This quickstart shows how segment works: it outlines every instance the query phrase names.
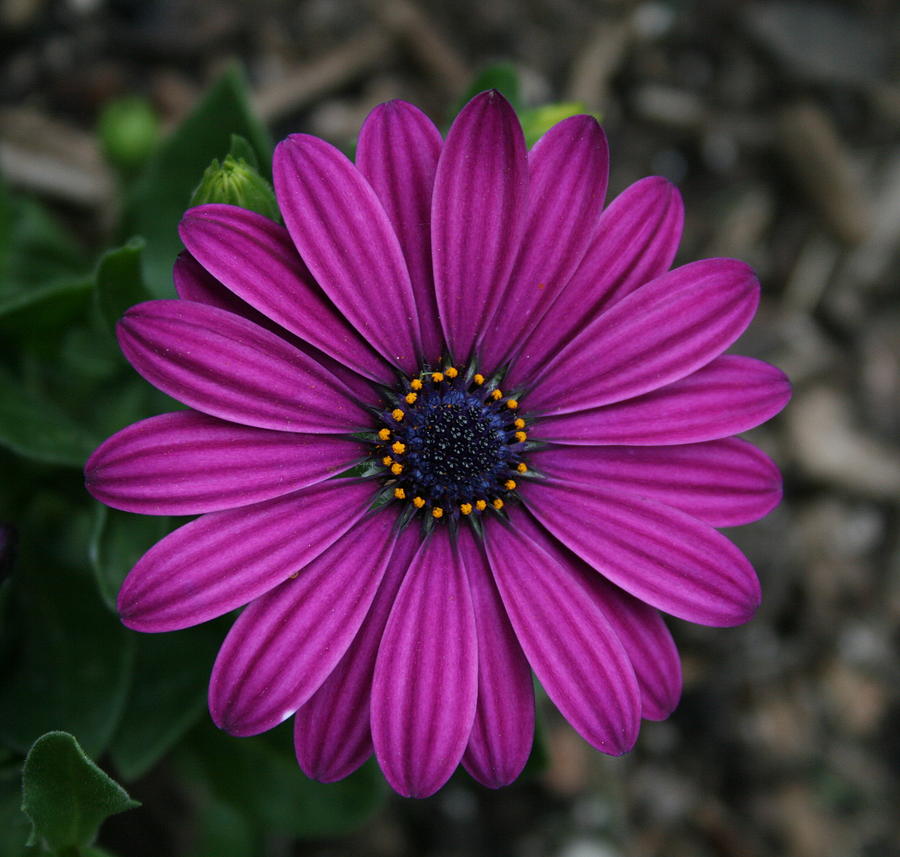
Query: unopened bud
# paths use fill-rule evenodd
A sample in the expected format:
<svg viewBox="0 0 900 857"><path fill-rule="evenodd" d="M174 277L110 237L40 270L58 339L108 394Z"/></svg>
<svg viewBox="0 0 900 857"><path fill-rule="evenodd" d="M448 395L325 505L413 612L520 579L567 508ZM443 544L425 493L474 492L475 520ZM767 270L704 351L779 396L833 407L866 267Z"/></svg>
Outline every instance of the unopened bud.
<svg viewBox="0 0 900 857"><path fill-rule="evenodd" d="M214 160L207 168L190 201L191 206L212 203L230 204L254 211L276 221L280 220L280 215L272 186L245 160L229 154L221 162Z"/></svg>

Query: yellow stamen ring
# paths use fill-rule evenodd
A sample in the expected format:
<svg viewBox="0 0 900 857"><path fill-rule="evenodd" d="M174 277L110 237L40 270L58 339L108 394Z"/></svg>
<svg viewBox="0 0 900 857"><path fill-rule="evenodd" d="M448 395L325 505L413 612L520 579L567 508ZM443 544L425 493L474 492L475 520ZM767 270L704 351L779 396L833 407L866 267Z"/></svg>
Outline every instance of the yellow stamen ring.
<svg viewBox="0 0 900 857"><path fill-rule="evenodd" d="M412 499L413 504L416 508L420 509L425 506L426 501L420 496L417 496Z"/></svg>
<svg viewBox="0 0 900 857"><path fill-rule="evenodd" d="M477 373L473 376L473 380L475 384L480 386L485 382L485 378L481 373Z"/></svg>
<svg viewBox="0 0 900 857"><path fill-rule="evenodd" d="M484 511L487 505L486 500L480 499L476 501L475 506L480 511Z"/></svg>
<svg viewBox="0 0 900 857"><path fill-rule="evenodd" d="M402 500L406 498L406 493L404 489L399 487L394 490L394 497L397 499Z"/></svg>
<svg viewBox="0 0 900 857"><path fill-rule="evenodd" d="M434 372L431 376L431 380L435 383L439 383L444 381L444 374L440 372Z"/></svg>
<svg viewBox="0 0 900 857"><path fill-rule="evenodd" d="M520 473L525 473L529 470L527 466L524 462L520 462L517 466L516 470Z"/></svg>
<svg viewBox="0 0 900 857"><path fill-rule="evenodd" d="M422 381L418 378L414 378L410 383L411 390L417 391L422 389L423 385Z"/></svg>
<svg viewBox="0 0 900 857"><path fill-rule="evenodd" d="M516 489L517 485L516 481L509 478L504 484L504 486L507 490L512 491Z"/></svg>
<svg viewBox="0 0 900 857"><path fill-rule="evenodd" d="M491 392L490 396L495 402L501 399L503 395L502 391L498 388Z"/></svg>
<svg viewBox="0 0 900 857"><path fill-rule="evenodd" d="M405 397L406 403L411 405L414 404L418 397L415 392L409 392Z"/></svg>
<svg viewBox="0 0 900 857"><path fill-rule="evenodd" d="M526 424L524 419L518 417L513 424L516 429L520 430L524 429Z"/></svg>
<svg viewBox="0 0 900 857"><path fill-rule="evenodd" d="M467 516L471 514L472 510L472 504L468 503L464 503L460 505L460 511L462 515Z"/></svg>
<svg viewBox="0 0 900 857"><path fill-rule="evenodd" d="M394 420L399 422L403 420L404 415L404 411L398 408L392 411L391 415Z"/></svg>
<svg viewBox="0 0 900 857"><path fill-rule="evenodd" d="M514 436L518 442L523 442L527 440L527 436L526 432L522 431L517 431Z"/></svg>
<svg viewBox="0 0 900 857"><path fill-rule="evenodd" d="M454 367L450 366L445 371L446 376L452 379L458 377L458 370Z"/></svg>
<svg viewBox="0 0 900 857"><path fill-rule="evenodd" d="M397 441L392 444L391 449L396 455L402 455L406 450L406 445L399 441Z"/></svg>
<svg viewBox="0 0 900 857"><path fill-rule="evenodd" d="M391 472L395 475L400 475L404 469L403 464L395 463L390 466Z"/></svg>
<svg viewBox="0 0 900 857"><path fill-rule="evenodd" d="M493 508L498 511L503 508L504 504L503 500L497 497L492 503Z"/></svg>
<svg viewBox="0 0 900 857"><path fill-rule="evenodd" d="M386 428L382 428L378 433L378 437L381 441L385 441L389 440L391 435L391 431Z"/></svg>
<svg viewBox="0 0 900 857"><path fill-rule="evenodd" d="M432 510L432 516L436 519L440 519L443 515L443 509L440 507L434 507Z"/></svg>
<svg viewBox="0 0 900 857"><path fill-rule="evenodd" d="M509 399L506 404L507 408L512 409L516 409L520 406L516 399Z"/></svg>
<svg viewBox="0 0 900 857"><path fill-rule="evenodd" d="M384 456L382 459L382 464L387 467L393 464L393 458L390 456Z"/></svg>

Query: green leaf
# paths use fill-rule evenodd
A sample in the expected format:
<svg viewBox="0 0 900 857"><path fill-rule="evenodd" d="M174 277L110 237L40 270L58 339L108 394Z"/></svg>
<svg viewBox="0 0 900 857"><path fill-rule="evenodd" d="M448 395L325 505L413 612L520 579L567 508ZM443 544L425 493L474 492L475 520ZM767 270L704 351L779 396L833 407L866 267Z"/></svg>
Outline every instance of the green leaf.
<svg viewBox="0 0 900 857"><path fill-rule="evenodd" d="M510 103L517 112L521 109L520 85L518 71L513 63L496 63L485 68L478 73L458 105L456 113L474 96L486 90L494 89L500 92Z"/></svg>
<svg viewBox="0 0 900 857"><path fill-rule="evenodd" d="M204 723L191 734L191 739L183 745L182 768L185 774L202 783L218 799L240 809L262 829L302 838L332 836L350 832L370 818L383 805L388 789L379 770L371 761L345 780L330 784L315 783L304 776L294 757L291 725L286 724L264 735L236 740L218 731L210 723Z"/></svg>
<svg viewBox="0 0 900 857"><path fill-rule="evenodd" d="M554 125L571 116L582 114L592 115L600 122L600 114L595 113L590 114L582 102L561 102L543 105L539 107L519 110L519 117L522 124L527 146L532 147L540 137Z"/></svg>
<svg viewBox="0 0 900 857"><path fill-rule="evenodd" d="M131 799L125 790L108 776L87 757L74 737L66 732L54 731L40 737L28 753L23 770L22 809L33 822L32 841L41 841L55 851L77 854L77 849L91 845L103 821L110 816L140 806L138 802Z"/></svg>
<svg viewBox="0 0 900 857"><path fill-rule="evenodd" d="M154 544L174 529L176 522L166 516L136 515L115 510L99 504L95 506L95 515L89 548L89 556L99 591L103 600L110 609L115 612L117 594L125 577L141 556Z"/></svg>
<svg viewBox="0 0 900 857"><path fill-rule="evenodd" d="M82 312L89 302L93 287L91 280L78 280L70 282L62 282L23 290L0 301L0 332L6 337L17 340L34 340L51 335L67 326Z"/></svg>
<svg viewBox="0 0 900 857"><path fill-rule="evenodd" d="M29 837L30 825L27 818L21 811L22 798L21 791L21 757L4 761L0 768L0 853L6 857L23 857L30 852L34 853L33 849L25 847Z"/></svg>
<svg viewBox="0 0 900 857"><path fill-rule="evenodd" d="M109 743L123 711L133 663L134 634L125 630L100 601L87 576L56 564L41 546L41 540L55 540L59 534L53 530L36 534L33 524L28 539L23 539L22 561L11 597L20 634L13 642L16 655L7 668L0 689L0 737L5 745L24 753L38 736L53 729L64 729L79 735L86 750L94 756L102 752Z"/></svg>
<svg viewBox="0 0 900 857"><path fill-rule="evenodd" d="M124 779L130 781L143 775L180 740L183 736L206 713L208 680L219 644L224 635L217 625L206 625L178 632L159 635L137 635L137 651L135 675L122 718L109 750L116 768Z"/></svg>
<svg viewBox="0 0 900 857"><path fill-rule="evenodd" d="M249 166L258 171L260 167L256 153L247 139L240 135L232 133L228 154L236 160L245 160Z"/></svg>
<svg viewBox="0 0 900 857"><path fill-rule="evenodd" d="M0 445L28 458L49 463L78 467L82 466L87 456L97 444L96 439L58 408L55 404L24 388L22 384L7 372L0 370Z"/></svg>
<svg viewBox="0 0 900 857"><path fill-rule="evenodd" d="M114 331L117 323L127 308L153 298L144 284L141 259L146 242L140 236L130 239L123 247L110 250L102 256L95 275L97 303L102 317L110 330Z"/></svg>
<svg viewBox="0 0 900 857"><path fill-rule="evenodd" d="M235 67L224 74L195 109L160 147L134 186L127 206L126 225L130 233L143 235L148 242L142 263L147 286L156 297L172 297L171 267L181 247L177 233L177 225L190 200L193 191L209 163L229 149L232 134L240 134L249 141L266 176L270 172L271 142L266 131L250 110L245 82L242 75Z"/></svg>
<svg viewBox="0 0 900 857"><path fill-rule="evenodd" d="M71 279L87 272L89 266L84 253L74 240L63 230L41 205L32 200L10 194L0 180L0 297L7 298L32 286L43 285L62 279Z"/></svg>

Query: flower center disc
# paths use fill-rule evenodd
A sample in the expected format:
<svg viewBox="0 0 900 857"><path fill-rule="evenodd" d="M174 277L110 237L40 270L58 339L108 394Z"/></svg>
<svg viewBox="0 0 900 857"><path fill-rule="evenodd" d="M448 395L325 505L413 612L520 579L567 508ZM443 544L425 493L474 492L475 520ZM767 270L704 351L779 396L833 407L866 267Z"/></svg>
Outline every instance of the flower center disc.
<svg viewBox="0 0 900 857"><path fill-rule="evenodd" d="M419 510L434 519L478 515L487 510L500 511L517 487L516 479L529 470L522 459L527 438L524 419L518 416L519 401L508 396L478 373L462 373L453 366L440 371L424 371L419 376L401 384L395 399L396 407L381 414L385 426L378 431L374 455L385 484L386 497L412 504L412 511Z"/></svg>

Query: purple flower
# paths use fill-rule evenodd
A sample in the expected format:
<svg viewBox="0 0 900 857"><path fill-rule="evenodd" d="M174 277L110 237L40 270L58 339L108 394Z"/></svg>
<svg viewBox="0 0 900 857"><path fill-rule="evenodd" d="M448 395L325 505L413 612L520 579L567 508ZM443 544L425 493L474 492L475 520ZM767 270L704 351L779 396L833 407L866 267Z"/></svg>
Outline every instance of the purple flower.
<svg viewBox="0 0 900 857"><path fill-rule="evenodd" d="M174 265L179 300L152 301L129 309L119 326L120 347L140 374L190 409L144 420L107 439L86 464L88 490L111 507L147 514L201 515L160 541L135 566L120 589L119 609L126 626L151 633L187 627L247 605L224 642L212 674L208 701L214 722L236 736L260 733L295 715L296 757L309 777L340 780L374 752L390 784L403 795L430 796L461 763L479 781L494 788L515 780L529 755L534 730L533 670L551 699L583 738L605 753L621 754L634 745L641 718L665 719L679 700L679 658L659 611L700 624L728 627L748 620L760 601L758 580L744 555L715 528L758 520L780 500L780 473L763 453L733 435L766 421L786 404L790 386L780 370L754 359L723 354L751 322L760 286L742 262L712 258L669 270L680 238L683 211L677 190L661 178L639 180L601 212L609 168L605 136L593 118L577 115L558 124L528 153L515 114L503 97L488 91L469 102L444 139L414 106L392 101L375 109L361 130L356 166L325 141L292 135L275 152L275 186L286 229L245 209L210 204L187 211L179 231L188 251Z"/></svg>

